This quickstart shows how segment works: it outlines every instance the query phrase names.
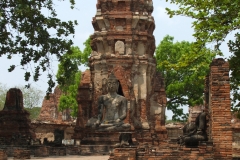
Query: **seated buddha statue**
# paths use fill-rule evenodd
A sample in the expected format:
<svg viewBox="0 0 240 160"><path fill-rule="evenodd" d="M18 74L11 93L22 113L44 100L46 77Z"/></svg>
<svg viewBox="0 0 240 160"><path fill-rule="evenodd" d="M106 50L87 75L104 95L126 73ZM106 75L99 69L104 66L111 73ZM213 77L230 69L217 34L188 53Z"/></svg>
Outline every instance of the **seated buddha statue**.
<svg viewBox="0 0 240 160"><path fill-rule="evenodd" d="M98 116L96 121L91 126L97 129L102 130L115 130L130 129L130 124L126 123L124 123L124 121L127 115L127 99L123 96L117 94L118 86L119 88L119 83L114 74L112 73L107 80L107 89L108 93L105 95L100 96L98 99Z"/></svg>

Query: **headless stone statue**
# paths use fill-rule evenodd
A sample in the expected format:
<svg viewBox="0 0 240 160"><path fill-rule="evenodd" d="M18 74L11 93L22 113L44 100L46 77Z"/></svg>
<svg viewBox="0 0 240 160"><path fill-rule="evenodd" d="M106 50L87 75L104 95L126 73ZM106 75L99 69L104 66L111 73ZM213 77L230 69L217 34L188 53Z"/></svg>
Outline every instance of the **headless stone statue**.
<svg viewBox="0 0 240 160"><path fill-rule="evenodd" d="M184 135L179 138L179 142L180 144L184 144L188 146L197 146L199 141L207 141L206 124L206 113L202 112L196 118L195 124L191 123L186 124L183 129L183 133Z"/></svg>
<svg viewBox="0 0 240 160"><path fill-rule="evenodd" d="M130 124L126 123L124 123L124 119L126 118L127 114L127 99L121 95L117 94L118 86L119 88L119 83L114 74L111 74L108 79L107 82L107 87L108 93L105 95L100 96L98 100L98 115L97 120L93 123L89 121L88 122L87 126L92 126L90 127L96 128L100 130L115 130L130 129Z"/></svg>

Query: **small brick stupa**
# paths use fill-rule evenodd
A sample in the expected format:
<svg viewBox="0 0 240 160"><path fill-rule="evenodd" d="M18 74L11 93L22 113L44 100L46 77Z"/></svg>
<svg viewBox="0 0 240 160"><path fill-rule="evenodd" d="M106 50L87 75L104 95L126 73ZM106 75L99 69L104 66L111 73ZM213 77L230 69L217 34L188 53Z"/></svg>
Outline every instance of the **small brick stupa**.
<svg viewBox="0 0 240 160"><path fill-rule="evenodd" d="M4 107L2 111L0 111L0 145L12 145L10 144L19 145L26 145L30 143L30 140L35 138L35 134L33 132L31 128L31 122L29 118L29 112L25 111L23 105L23 96L21 90L16 88L11 88L7 93Z"/></svg>

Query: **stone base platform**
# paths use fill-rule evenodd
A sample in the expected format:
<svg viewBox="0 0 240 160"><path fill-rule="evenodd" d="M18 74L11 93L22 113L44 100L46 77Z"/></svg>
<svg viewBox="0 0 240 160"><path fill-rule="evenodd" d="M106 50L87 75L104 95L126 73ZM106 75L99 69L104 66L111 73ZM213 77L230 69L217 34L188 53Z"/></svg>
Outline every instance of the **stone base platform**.
<svg viewBox="0 0 240 160"><path fill-rule="evenodd" d="M119 138L120 134L119 132L89 132L87 133L86 133L84 137L81 141L81 145L103 145L107 144L109 145L113 145L119 142Z"/></svg>
<svg viewBox="0 0 240 160"><path fill-rule="evenodd" d="M84 132L86 133L84 137L81 141L81 155L103 155L110 154L113 150L116 145L120 143L120 136L123 134L129 134L131 138L129 142L129 146L135 146L138 144L136 140L133 136L134 136L133 132L121 131L110 132L104 131L97 131L93 132Z"/></svg>
<svg viewBox="0 0 240 160"><path fill-rule="evenodd" d="M112 150L113 152L114 146L115 145L81 145L81 155L107 155L111 154Z"/></svg>

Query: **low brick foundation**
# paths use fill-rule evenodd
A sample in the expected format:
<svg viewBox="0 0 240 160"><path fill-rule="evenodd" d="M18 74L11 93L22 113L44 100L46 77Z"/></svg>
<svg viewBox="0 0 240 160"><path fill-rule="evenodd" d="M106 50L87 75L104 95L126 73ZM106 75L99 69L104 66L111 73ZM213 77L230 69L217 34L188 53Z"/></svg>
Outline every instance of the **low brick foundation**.
<svg viewBox="0 0 240 160"><path fill-rule="evenodd" d="M78 146L67 146L66 149L68 155L80 155L81 151L80 147Z"/></svg>
<svg viewBox="0 0 240 160"><path fill-rule="evenodd" d="M66 148L64 147L51 147L50 146L49 151L50 156L66 156Z"/></svg>
<svg viewBox="0 0 240 160"><path fill-rule="evenodd" d="M112 154L110 154L110 156L109 160L137 160L137 148L116 148L115 150L114 148L114 153Z"/></svg>
<svg viewBox="0 0 240 160"><path fill-rule="evenodd" d="M48 157L49 155L49 147L45 146L39 146L41 147L37 147L34 151L34 157Z"/></svg>
<svg viewBox="0 0 240 160"><path fill-rule="evenodd" d="M109 160L124 160L128 159L133 160L191 160L214 160L213 155L213 144L210 142L205 142L200 143L198 147L192 148L187 147L178 145L178 144L170 142L161 142L160 145L161 146L143 145L137 148L116 148L113 153L110 157Z"/></svg>
<svg viewBox="0 0 240 160"><path fill-rule="evenodd" d="M6 150L0 149L0 160L7 160L7 155Z"/></svg>
<svg viewBox="0 0 240 160"><path fill-rule="evenodd" d="M17 148L14 150L13 158L14 156L14 159L31 159L30 154L31 153L30 150L27 149Z"/></svg>

